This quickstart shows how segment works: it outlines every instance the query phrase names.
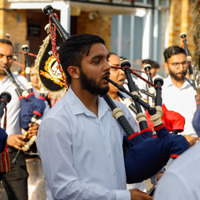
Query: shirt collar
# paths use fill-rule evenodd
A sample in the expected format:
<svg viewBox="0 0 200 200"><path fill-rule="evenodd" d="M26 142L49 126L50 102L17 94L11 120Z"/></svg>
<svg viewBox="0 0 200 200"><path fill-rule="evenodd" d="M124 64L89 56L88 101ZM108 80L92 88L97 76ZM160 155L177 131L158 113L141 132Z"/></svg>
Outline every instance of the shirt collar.
<svg viewBox="0 0 200 200"><path fill-rule="evenodd" d="M176 87L173 83L169 74L168 76L165 80L164 83L166 86L167 87L173 86ZM187 82L185 78L184 81L184 82L181 88L179 89L183 89L191 86L190 85L188 82L188 80Z"/></svg>
<svg viewBox="0 0 200 200"><path fill-rule="evenodd" d="M68 100L69 107L74 115L76 115L85 114L86 116L95 117L97 116L92 112L86 108L86 107L82 102L76 95L70 87L66 94L64 98L68 99L67 102ZM98 96L98 116L99 120L108 110L111 110L103 98Z"/></svg>

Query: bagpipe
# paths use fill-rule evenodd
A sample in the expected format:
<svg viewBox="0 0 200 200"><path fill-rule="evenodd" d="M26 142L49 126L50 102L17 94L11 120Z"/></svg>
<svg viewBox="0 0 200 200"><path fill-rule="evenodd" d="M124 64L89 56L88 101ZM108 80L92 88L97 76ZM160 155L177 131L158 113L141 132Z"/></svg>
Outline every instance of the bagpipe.
<svg viewBox="0 0 200 200"><path fill-rule="evenodd" d="M123 114L121 109L116 107L114 101L110 98L108 94L104 95L103 97L111 109L114 116L124 131L126 135L124 138L124 157L127 176L128 183L133 183L140 182L150 177L155 174L166 164L170 157L175 158L187 149L189 148L189 144L183 136L169 134L165 126L161 120L162 109L160 104L162 104L161 95L161 84L158 80L156 88L156 108L152 107L147 103L140 99L137 93L137 89L135 85L131 80L130 63L124 62L121 67L125 72L126 76L128 80L128 84L130 92L126 90L123 86L119 85L108 78L104 78L108 81L112 83L119 88L124 92L131 96L131 97L135 103L134 106L132 105L137 113L137 119L139 122L141 132L135 132L132 127ZM65 42L68 38L69 34L66 34L66 32L62 27L58 20L54 15L53 8L49 5L44 8L43 11L45 14L49 15L49 17L57 27L59 33ZM155 138L153 137L152 130L148 128L148 126L145 113L142 112L141 105L148 111L155 126L154 129L156 132L157 137Z"/></svg>
<svg viewBox="0 0 200 200"><path fill-rule="evenodd" d="M40 118L42 117L44 111L46 106L45 104L44 91L41 92L39 98L36 98L34 94L33 89L30 78L30 66L28 56L28 46L25 45L21 47L24 51L25 59L25 70L27 75L28 83L27 85L28 91L22 89L13 76L10 71L9 71L4 68L3 68L9 78L12 82L15 88L15 90L19 98L20 102L20 115L19 113L20 121L20 127L26 131L26 136L25 141L27 141L26 146L22 147L23 151L28 151L31 146L35 141L37 136L33 136L29 138L28 132L27 132L29 128L29 124L31 124L30 127ZM15 163L20 151L19 149L16 154L16 157L11 162Z"/></svg>
<svg viewBox="0 0 200 200"><path fill-rule="evenodd" d="M125 131L127 135L124 139L124 145L126 145L125 152L125 166L127 175L127 179L128 183L135 183L140 182L149 178L158 172L161 168L165 166L170 158L176 158L187 149L189 148L189 144L183 136L170 134L166 127L161 120L162 114L162 108L161 87L163 83L163 79L157 79L154 81L156 93L155 102L156 107L152 108L140 99L136 91L134 82L129 74L131 73L130 65L129 61L125 61L121 66L125 73L128 80L128 84L130 92L126 91L124 87L115 83L111 80L107 78L107 80L113 84L121 91L127 94L132 97L133 101L135 101L136 110L138 111L138 115L136 117L139 122L140 129L140 133L136 132L132 129L128 129L128 131ZM141 111L140 105L144 106L148 111L148 112L151 117L151 121L153 121L154 127L153 127L156 133L156 138L153 134L146 121L146 115L143 113ZM169 118L167 123L171 123L174 121ZM123 124L129 123L124 121ZM115 118L119 121L121 119ZM126 125L127 128L131 126ZM114 112L114 110L110 107ZM121 124L123 122L119 122Z"/></svg>
<svg viewBox="0 0 200 200"><path fill-rule="evenodd" d="M182 45L185 50L186 54L186 56L188 64L188 68L191 81L189 81L189 82L196 92L197 90L195 79L193 68L191 61L192 60L191 57L190 51L189 51L187 43L187 35L185 33L181 33L180 38L181 36L182 41Z"/></svg>

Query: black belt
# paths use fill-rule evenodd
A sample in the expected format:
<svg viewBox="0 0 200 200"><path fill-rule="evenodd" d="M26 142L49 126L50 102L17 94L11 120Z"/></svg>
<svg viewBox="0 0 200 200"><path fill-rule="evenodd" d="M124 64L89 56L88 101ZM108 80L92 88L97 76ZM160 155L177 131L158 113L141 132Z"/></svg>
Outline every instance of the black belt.
<svg viewBox="0 0 200 200"><path fill-rule="evenodd" d="M16 152L19 150L11 146L8 146L8 151L9 153Z"/></svg>

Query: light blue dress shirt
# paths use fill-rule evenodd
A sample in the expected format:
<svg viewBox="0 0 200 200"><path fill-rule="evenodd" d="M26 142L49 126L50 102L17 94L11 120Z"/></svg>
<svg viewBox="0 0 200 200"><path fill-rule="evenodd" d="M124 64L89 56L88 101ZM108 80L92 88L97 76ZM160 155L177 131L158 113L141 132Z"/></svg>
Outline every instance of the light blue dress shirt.
<svg viewBox="0 0 200 200"><path fill-rule="evenodd" d="M199 142L187 150L176 159L173 162L165 172L159 181L154 195L154 200L199 200L200 198L200 179L199 175L200 167L200 142Z"/></svg>
<svg viewBox="0 0 200 200"><path fill-rule="evenodd" d="M37 145L42 162L44 172L47 183L46 187L47 195L47 199L72 200L130 200L130 193L126 189L126 178L122 146L123 136L124 133L122 129L112 116L112 112L103 98L99 97L98 100L98 117L93 113L87 109L70 88L65 96L54 105L44 118L40 126L37 141ZM115 102L117 106L122 108L124 114L132 124L135 131L138 131L138 127L136 122L132 117L127 108L119 102Z"/></svg>

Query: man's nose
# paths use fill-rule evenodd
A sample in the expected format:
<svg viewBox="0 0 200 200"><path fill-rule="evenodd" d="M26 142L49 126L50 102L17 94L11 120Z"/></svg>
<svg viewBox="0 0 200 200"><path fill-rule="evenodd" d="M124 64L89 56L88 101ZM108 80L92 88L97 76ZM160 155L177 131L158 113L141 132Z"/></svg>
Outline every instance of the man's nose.
<svg viewBox="0 0 200 200"><path fill-rule="evenodd" d="M104 70L107 71L108 71L112 68L111 67L107 61L105 64Z"/></svg>
<svg viewBox="0 0 200 200"><path fill-rule="evenodd" d="M185 67L184 64L180 63L179 65L179 69L182 71L183 71Z"/></svg>
<svg viewBox="0 0 200 200"><path fill-rule="evenodd" d="M124 71L120 69L120 75L124 75L125 77L125 72Z"/></svg>

